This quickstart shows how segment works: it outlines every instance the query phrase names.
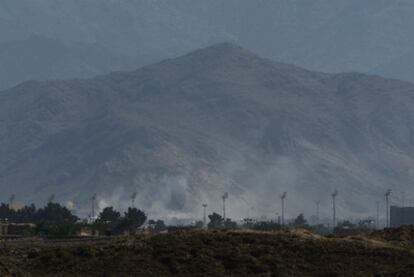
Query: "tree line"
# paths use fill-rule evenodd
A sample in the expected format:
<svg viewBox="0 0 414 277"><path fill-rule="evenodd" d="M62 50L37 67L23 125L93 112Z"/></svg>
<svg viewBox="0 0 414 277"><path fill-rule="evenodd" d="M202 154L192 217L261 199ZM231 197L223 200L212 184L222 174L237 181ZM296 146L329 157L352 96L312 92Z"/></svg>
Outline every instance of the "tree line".
<svg viewBox="0 0 414 277"><path fill-rule="evenodd" d="M68 209L58 203L49 202L44 208L37 208L34 204L17 209L13 209L8 204L0 203L0 218L3 222L12 223L26 223L35 224L36 227L31 230L33 235L67 236L72 235L77 235L82 228L86 227L97 231L101 234L119 234L127 232L133 233L146 222L147 216L144 211L134 208L130 208L122 215L112 207L105 208L101 211L96 220L92 222L82 221Z"/></svg>

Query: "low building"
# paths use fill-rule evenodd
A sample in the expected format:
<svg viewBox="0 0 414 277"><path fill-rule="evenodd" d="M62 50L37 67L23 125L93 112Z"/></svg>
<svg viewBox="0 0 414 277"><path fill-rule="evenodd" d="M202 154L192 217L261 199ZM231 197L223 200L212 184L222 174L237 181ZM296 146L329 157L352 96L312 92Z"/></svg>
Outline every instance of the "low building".
<svg viewBox="0 0 414 277"><path fill-rule="evenodd" d="M33 234L35 228L35 224L27 223L0 223L0 237L3 236L29 236Z"/></svg>
<svg viewBox="0 0 414 277"><path fill-rule="evenodd" d="M414 225L414 207L405 207L391 206L390 209L390 227L398 227L402 225Z"/></svg>

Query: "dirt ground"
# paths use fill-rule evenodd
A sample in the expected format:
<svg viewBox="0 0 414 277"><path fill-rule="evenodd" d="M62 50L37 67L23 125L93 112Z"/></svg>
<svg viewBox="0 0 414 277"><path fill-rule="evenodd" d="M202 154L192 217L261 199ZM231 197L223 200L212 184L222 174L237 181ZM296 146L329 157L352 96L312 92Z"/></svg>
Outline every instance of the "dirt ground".
<svg viewBox="0 0 414 277"><path fill-rule="evenodd" d="M399 229L378 231L362 236L340 238L319 236L306 231L257 232L251 231L191 231L149 236L138 236L90 239L45 240L41 239L22 239L10 241L0 241L0 276L414 276L414 227L404 227Z"/></svg>

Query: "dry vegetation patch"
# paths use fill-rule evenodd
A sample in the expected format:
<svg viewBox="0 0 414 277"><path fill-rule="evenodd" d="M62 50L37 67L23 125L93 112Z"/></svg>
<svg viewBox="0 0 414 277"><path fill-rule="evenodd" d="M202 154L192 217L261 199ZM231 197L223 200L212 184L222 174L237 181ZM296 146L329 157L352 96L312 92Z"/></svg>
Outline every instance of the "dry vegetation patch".
<svg viewBox="0 0 414 277"><path fill-rule="evenodd" d="M384 232L381 239L377 239L380 233L374 233L368 236L339 238L319 236L304 230L269 232L243 230L241 231L191 231L162 234L151 236L117 237L103 240L57 241L10 242L0 252L0 273L4 276L14 274L18 276L67 276L78 274L85 276L118 276L123 274L141 276L344 276L414 276L414 256L410 244L396 247L393 242L389 243L385 238L389 235L389 231ZM393 234L401 239L410 238L405 235ZM404 234L408 231L401 229Z"/></svg>

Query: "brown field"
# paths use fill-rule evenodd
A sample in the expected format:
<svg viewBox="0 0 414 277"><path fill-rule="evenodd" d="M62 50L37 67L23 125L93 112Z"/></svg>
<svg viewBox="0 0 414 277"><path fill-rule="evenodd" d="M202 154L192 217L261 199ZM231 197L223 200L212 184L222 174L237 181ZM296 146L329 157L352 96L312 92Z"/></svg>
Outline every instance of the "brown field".
<svg viewBox="0 0 414 277"><path fill-rule="evenodd" d="M37 238L0 241L0 276L7 276L414 276L414 227L405 227L393 230L377 231L367 235L351 237L324 237L305 231L257 232L251 231L190 231L150 236L140 235L135 236L89 239L68 239L46 240Z"/></svg>

